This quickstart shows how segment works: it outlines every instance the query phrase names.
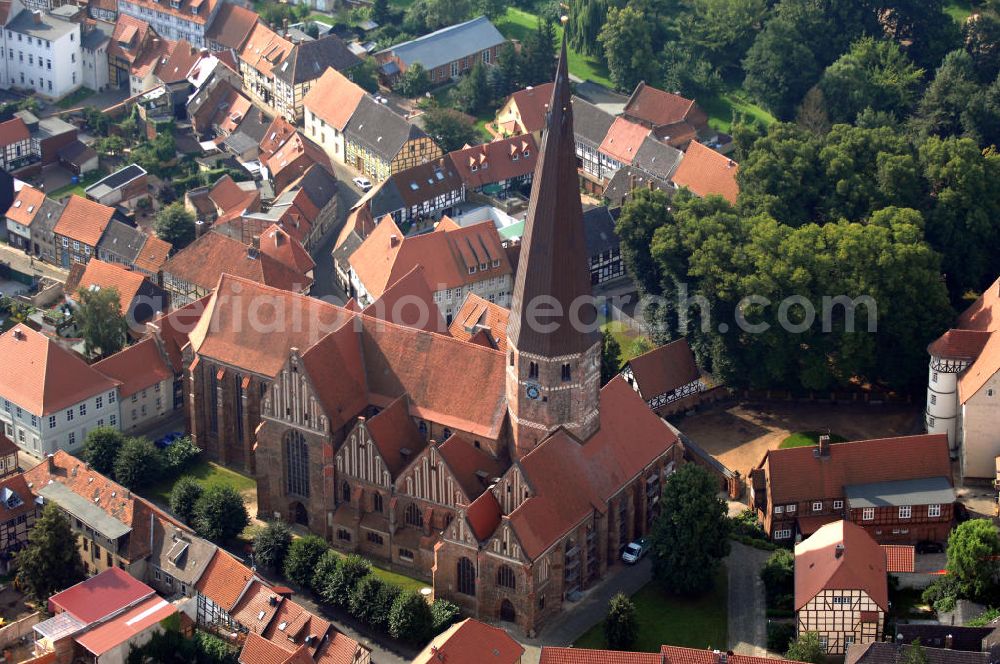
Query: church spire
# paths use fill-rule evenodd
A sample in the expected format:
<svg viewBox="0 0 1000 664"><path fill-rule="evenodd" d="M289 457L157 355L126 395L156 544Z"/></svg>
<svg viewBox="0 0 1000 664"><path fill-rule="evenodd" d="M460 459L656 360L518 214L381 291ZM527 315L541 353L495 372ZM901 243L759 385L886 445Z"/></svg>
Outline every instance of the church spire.
<svg viewBox="0 0 1000 664"><path fill-rule="evenodd" d="M564 34L542 144L535 172L512 299L508 333L508 341L520 351L552 357L584 352L600 339L594 327L596 310L591 301L590 275L577 171L570 84L568 73L566 39ZM549 316L552 301L558 302L561 314Z"/></svg>

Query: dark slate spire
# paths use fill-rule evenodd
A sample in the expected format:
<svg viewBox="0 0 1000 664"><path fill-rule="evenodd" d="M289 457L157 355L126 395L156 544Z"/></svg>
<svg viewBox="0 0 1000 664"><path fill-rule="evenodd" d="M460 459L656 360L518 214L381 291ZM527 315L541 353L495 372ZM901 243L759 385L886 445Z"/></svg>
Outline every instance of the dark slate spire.
<svg viewBox="0 0 1000 664"><path fill-rule="evenodd" d="M507 333L509 341L520 351L550 357L580 353L592 347L599 339L598 331L581 332L573 323L575 319L592 328L597 314L591 298L590 275L576 161L570 84L567 70L566 41L564 34L542 145L535 172L514 287ZM553 297L562 308L560 316L547 316ZM535 320L556 329L543 331L531 323L529 314L536 311ZM581 308L579 298L589 298Z"/></svg>

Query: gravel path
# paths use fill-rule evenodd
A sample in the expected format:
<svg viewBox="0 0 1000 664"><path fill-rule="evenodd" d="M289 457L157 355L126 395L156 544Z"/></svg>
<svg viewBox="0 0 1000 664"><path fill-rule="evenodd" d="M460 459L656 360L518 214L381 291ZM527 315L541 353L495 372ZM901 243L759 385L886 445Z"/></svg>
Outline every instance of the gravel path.
<svg viewBox="0 0 1000 664"><path fill-rule="evenodd" d="M730 649L739 654L766 657L766 626L767 622L764 586L759 576L759 572L770 555L770 551L763 551L733 541L731 551L726 561L728 573L728 628Z"/></svg>

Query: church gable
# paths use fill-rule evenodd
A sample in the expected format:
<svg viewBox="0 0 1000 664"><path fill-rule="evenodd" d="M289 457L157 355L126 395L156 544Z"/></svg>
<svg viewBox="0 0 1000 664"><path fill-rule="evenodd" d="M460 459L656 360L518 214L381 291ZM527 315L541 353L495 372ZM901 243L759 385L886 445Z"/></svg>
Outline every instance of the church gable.
<svg viewBox="0 0 1000 664"><path fill-rule="evenodd" d="M313 383L304 368L302 359L294 348L284 366L271 383L267 390L262 408L262 416L321 433L328 433L329 420L319 400Z"/></svg>
<svg viewBox="0 0 1000 664"><path fill-rule="evenodd" d="M510 514L533 494L519 464L515 463L492 489L495 497L501 506L503 514Z"/></svg>
<svg viewBox="0 0 1000 664"><path fill-rule="evenodd" d="M452 508L467 504L471 501L435 446L427 446L398 477L395 484L396 493Z"/></svg>
<svg viewBox="0 0 1000 664"><path fill-rule="evenodd" d="M530 562L525 554L518 537L511 525L508 519L504 518L500 526L494 533L484 546L486 550L495 555L521 563Z"/></svg>
<svg viewBox="0 0 1000 664"><path fill-rule="evenodd" d="M458 518L454 519L450 525L442 532L442 539L473 547L478 547L479 542L469 521L464 509L460 509Z"/></svg>
<svg viewBox="0 0 1000 664"><path fill-rule="evenodd" d="M358 422L352 430L338 452L335 457L335 467L339 477L345 477L366 482L387 488L391 487L392 481L388 468L372 439L364 418L359 418Z"/></svg>

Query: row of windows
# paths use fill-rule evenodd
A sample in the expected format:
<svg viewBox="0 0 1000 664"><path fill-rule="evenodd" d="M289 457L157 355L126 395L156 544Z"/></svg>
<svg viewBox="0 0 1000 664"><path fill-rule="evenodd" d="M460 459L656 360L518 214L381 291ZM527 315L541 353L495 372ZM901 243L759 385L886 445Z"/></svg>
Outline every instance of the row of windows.
<svg viewBox="0 0 1000 664"><path fill-rule="evenodd" d="M903 519L908 519L912 517L912 506L905 505L898 508L898 518ZM941 517L941 504L930 504L928 508L927 516L931 518ZM864 508L862 512L862 520L873 520L875 515L875 508Z"/></svg>
<svg viewBox="0 0 1000 664"><path fill-rule="evenodd" d="M28 35L26 41L29 45L33 43L39 46L43 46L47 49L51 49L51 42L40 38L34 38ZM25 34L17 33L17 41L20 42L24 41ZM7 35L8 39L13 40L14 33L10 30L7 30ZM71 34L71 42L75 36Z"/></svg>

